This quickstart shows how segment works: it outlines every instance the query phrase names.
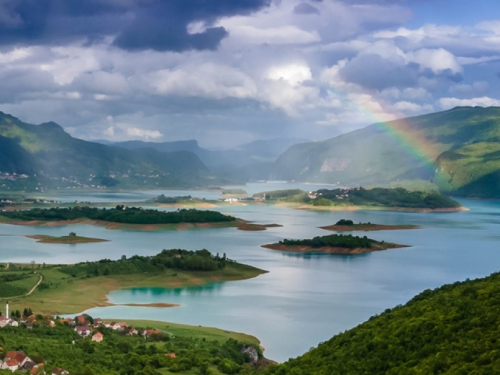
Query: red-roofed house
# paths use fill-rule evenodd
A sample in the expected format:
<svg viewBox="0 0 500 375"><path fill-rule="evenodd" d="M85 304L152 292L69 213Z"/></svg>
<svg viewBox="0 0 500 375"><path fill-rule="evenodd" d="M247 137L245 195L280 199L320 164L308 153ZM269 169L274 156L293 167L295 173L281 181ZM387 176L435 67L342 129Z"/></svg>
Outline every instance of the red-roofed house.
<svg viewBox="0 0 500 375"><path fill-rule="evenodd" d="M166 353L165 356L168 357L172 358L176 358L176 354L174 353Z"/></svg>
<svg viewBox="0 0 500 375"><path fill-rule="evenodd" d="M92 336L92 341L100 343L103 339L103 334L99 332L98 332Z"/></svg>
<svg viewBox="0 0 500 375"><path fill-rule="evenodd" d="M145 330L143 333L144 338L148 338L153 334L161 334L162 332L158 330L154 329L147 329L149 330Z"/></svg>
<svg viewBox="0 0 500 375"><path fill-rule="evenodd" d="M77 326L76 328L75 326L75 331L80 335L84 337L88 336L91 332L91 331L89 326Z"/></svg>

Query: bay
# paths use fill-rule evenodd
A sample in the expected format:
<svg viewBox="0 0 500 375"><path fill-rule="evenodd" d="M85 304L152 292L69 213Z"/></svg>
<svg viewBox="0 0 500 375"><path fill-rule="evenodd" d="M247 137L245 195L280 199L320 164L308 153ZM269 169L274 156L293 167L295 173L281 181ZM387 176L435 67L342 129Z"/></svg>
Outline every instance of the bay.
<svg viewBox="0 0 500 375"><path fill-rule="evenodd" d="M207 249L213 252L226 253L229 258L270 271L254 279L177 289L153 288L138 288L115 291L108 296L112 303L179 303L181 307L165 309L159 308L115 306L91 309L86 312L96 317L147 319L216 327L253 334L261 340L267 357L279 361L301 354L337 333L353 327L387 308L402 304L425 289L460 280L485 276L500 269L500 202L460 200L470 210L456 213L407 213L384 211L313 212L264 205L222 206L219 211L261 223L278 223L285 226L261 232L245 232L230 228L148 232L107 230L101 227L78 225L55 227L32 227L0 225L0 261L51 263L69 263L106 258L116 259L123 255L153 255L166 248ZM260 245L288 238L306 238L330 233L317 227L332 224L342 218L384 224L416 224L423 228L415 230L369 232L371 238L410 245L412 247L354 256L343 256L323 254L292 254L261 248ZM28 234L67 235L72 230L79 235L107 239L112 242L74 245L41 244L22 236ZM99 201L104 198L88 194L70 197L80 201ZM244 189L260 191L276 189L266 184ZM177 195L194 195L189 191L179 191ZM139 192L141 196L158 194ZM307 185L303 189L318 189Z"/></svg>

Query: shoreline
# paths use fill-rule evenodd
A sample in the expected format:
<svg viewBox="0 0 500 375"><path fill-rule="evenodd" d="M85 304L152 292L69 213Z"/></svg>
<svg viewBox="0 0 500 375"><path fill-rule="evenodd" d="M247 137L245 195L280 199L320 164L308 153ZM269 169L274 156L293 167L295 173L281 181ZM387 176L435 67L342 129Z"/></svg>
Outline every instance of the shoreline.
<svg viewBox="0 0 500 375"><path fill-rule="evenodd" d="M357 206L353 205L345 206L316 206L305 204L289 202L280 202L273 204L274 206L285 207L302 210L321 211L355 211L362 210L385 211L407 212L416 213L442 213L455 212L468 211L471 209L461 206L462 207L446 208L438 208L434 209L428 208L413 208L399 207L377 206Z"/></svg>
<svg viewBox="0 0 500 375"><path fill-rule="evenodd" d="M364 224L342 225L336 225L322 226L318 228L331 231L362 231L367 232L372 231L395 230L409 230L422 228L417 225L391 225L369 224Z"/></svg>
<svg viewBox="0 0 500 375"><path fill-rule="evenodd" d="M72 220L49 221L33 220L27 221L2 218L0 214L0 224L21 225L28 226L51 227L56 227L77 224L81 224L97 226L102 226L109 230L132 230L145 231L168 230L181 230L192 229L217 228L236 227L247 222L239 218L233 221L213 222L189 223L155 224L135 224L112 222L86 219L84 218Z"/></svg>
<svg viewBox="0 0 500 375"><path fill-rule="evenodd" d="M310 246L288 246L279 243L263 245L261 247L273 250L277 250L281 251L303 253L320 253L342 255L354 255L370 253L380 251L397 248L406 248L412 246L406 245L395 244L389 243L385 243L386 247L358 248L350 249L352 248L338 247L322 247L314 248Z"/></svg>

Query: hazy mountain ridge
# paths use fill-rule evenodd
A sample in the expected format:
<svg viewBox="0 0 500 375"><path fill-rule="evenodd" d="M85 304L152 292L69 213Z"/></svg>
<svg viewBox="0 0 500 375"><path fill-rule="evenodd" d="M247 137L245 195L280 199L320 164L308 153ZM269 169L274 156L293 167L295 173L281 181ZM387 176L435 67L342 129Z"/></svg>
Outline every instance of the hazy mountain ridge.
<svg viewBox="0 0 500 375"><path fill-rule="evenodd" d="M134 151L73 138L58 124L51 122L35 125L25 123L10 115L0 113L0 171L10 173L25 174L31 177L44 178L56 184L58 180L63 181L70 179L82 185L94 185L128 187L142 186L146 187L157 186L191 186L205 183L211 177L207 168L195 154L185 151L165 153L149 149L136 150Z"/></svg>
<svg viewBox="0 0 500 375"><path fill-rule="evenodd" d="M196 140L190 140L166 142L156 142L130 141L110 143L115 146L133 150L141 148L150 148L161 152L188 151L197 155L206 166L216 169L247 166L257 163L269 163L273 162L285 151L291 146L304 141L304 139L282 138L267 140L260 140L241 145L233 149L223 150L210 150L200 147Z"/></svg>
<svg viewBox="0 0 500 375"><path fill-rule="evenodd" d="M321 142L310 142L292 146L278 158L272 169L273 178L281 179L314 182L339 183L343 185L361 185L384 184L400 180L425 180L435 182L443 192L467 196L491 198L500 196L495 177L500 174L500 107L458 107L451 110L403 119L390 122L389 127L410 129L411 133L406 133L408 146L377 124ZM415 138L424 139L425 153L432 162L427 162L410 149Z"/></svg>

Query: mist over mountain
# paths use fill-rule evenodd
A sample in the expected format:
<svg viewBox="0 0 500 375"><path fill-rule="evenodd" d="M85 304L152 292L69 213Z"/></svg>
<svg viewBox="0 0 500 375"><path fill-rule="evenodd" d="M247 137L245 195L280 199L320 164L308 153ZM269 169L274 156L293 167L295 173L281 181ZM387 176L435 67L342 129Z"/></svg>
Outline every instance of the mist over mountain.
<svg viewBox="0 0 500 375"><path fill-rule="evenodd" d="M500 107L457 107L451 110L392 121L386 124L374 124L362 129L320 142L308 142L292 146L277 159L272 168L272 177L278 179L339 184L344 185L377 185L412 180L434 182L442 192L472 197L495 198L500 196ZM409 146L416 139L422 140L421 151ZM401 136L397 137L389 129L396 129Z"/></svg>

